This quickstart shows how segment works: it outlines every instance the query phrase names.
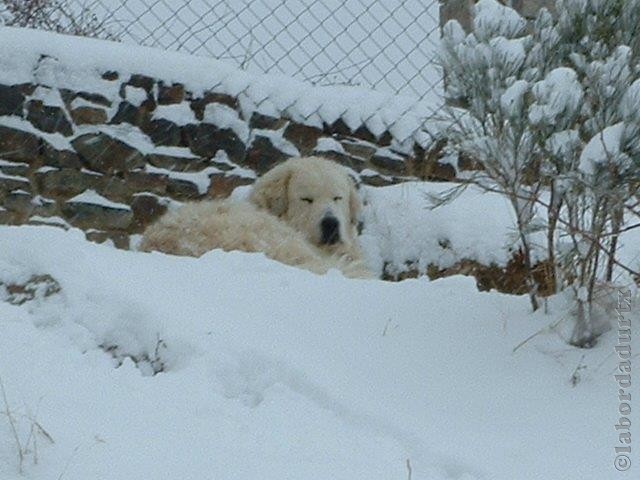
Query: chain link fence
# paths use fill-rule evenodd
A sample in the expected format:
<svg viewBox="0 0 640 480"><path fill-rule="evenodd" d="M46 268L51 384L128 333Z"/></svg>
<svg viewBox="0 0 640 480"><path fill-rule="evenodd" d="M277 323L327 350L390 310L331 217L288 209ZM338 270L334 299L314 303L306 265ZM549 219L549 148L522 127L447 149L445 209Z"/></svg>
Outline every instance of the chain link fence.
<svg viewBox="0 0 640 480"><path fill-rule="evenodd" d="M430 101L439 102L442 76L434 60L439 37L439 2L434 0L122 0L66 0L67 11L90 13L106 35L127 42L213 57L232 62L243 68L256 73L278 73L322 85L332 84L359 85Z"/></svg>

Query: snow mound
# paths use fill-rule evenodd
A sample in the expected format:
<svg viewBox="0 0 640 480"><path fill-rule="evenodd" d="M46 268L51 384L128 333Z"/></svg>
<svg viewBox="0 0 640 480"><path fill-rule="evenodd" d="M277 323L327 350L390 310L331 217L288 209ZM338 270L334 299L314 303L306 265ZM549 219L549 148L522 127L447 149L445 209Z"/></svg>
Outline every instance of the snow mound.
<svg viewBox="0 0 640 480"><path fill-rule="evenodd" d="M321 276L275 263L258 254L211 252L198 259L123 251L86 242L81 231L43 227L0 227L0 373L18 434L25 442L37 421L38 464L29 449L20 476L13 435L7 421L0 421L0 479L94 478L223 479L384 479L409 477L418 480L500 480L552 478L608 479L612 452L602 448L603 441L615 445L616 408L611 409L614 336L604 338L602 346L589 351L571 349L553 333L541 333L514 354L513 347L565 314L558 302L549 303L550 315L530 315L526 298L476 292L473 280L460 277L430 283L424 279L396 283L348 280L335 272ZM6 303L8 288L42 274L49 274L60 288L19 305ZM562 448L577 438L594 439L575 448ZM580 377L573 387L572 372Z"/></svg>

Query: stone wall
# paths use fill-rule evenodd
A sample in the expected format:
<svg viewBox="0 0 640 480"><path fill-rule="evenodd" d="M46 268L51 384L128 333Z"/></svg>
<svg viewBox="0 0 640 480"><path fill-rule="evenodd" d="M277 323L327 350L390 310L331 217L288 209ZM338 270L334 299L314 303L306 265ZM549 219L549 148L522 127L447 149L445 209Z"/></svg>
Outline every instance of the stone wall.
<svg viewBox="0 0 640 480"><path fill-rule="evenodd" d="M249 115L241 108L238 96L214 91L191 91L185 85L142 74L123 73L108 69L96 73L97 77L81 89L72 69L61 68L57 59L42 54L30 82L13 83L5 78L0 80L0 224L48 224L83 228L90 240L100 241L111 240L119 247L128 249L131 235L140 233L173 203L226 196L237 186L248 184L274 165L292 156L322 154L347 166L366 184L380 186L411 179L450 180L456 176L457 165L440 160L444 153L437 149L429 151L417 144L399 149L391 129L375 135L364 126L352 130L341 117L332 123L313 126L294 121L285 114L275 117L254 112ZM100 88L90 87L99 81Z"/></svg>

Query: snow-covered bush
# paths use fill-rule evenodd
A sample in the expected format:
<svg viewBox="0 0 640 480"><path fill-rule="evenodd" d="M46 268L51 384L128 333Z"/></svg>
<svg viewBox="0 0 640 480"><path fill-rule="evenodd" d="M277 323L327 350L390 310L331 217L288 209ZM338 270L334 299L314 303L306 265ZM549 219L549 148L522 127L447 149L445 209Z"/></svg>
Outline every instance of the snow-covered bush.
<svg viewBox="0 0 640 480"><path fill-rule="evenodd" d="M586 346L592 343L598 333L593 316L595 295L600 283L613 281L614 265L630 271L616 260L617 237L637 212L630 201L637 192L640 175L640 0L558 0L554 16L543 8L530 26L516 11L493 0L480 0L476 6L473 32L466 35L456 21L450 21L443 29L441 60L445 73L448 118L451 127L445 132L452 147L480 162L485 169L471 177L471 182L507 195L515 212L519 241L529 269L539 230L546 232L545 249L549 262L556 268L551 274L557 290L572 287L577 306L576 325L570 343ZM530 294L533 308L537 309L536 286L530 277Z"/></svg>
<svg viewBox="0 0 640 480"><path fill-rule="evenodd" d="M108 27L103 20L99 19L88 6L73 3L68 0L0 0L0 25L34 28L81 36L117 40L117 36Z"/></svg>

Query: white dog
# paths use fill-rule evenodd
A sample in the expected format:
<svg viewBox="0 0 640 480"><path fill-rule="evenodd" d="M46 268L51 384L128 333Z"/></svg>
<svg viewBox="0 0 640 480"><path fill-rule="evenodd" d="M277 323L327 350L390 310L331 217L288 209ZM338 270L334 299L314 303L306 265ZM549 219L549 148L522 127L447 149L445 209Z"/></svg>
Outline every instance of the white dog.
<svg viewBox="0 0 640 480"><path fill-rule="evenodd" d="M346 276L356 278L371 278L372 274L366 267L357 242L357 222L361 204L353 181L344 167L320 157L304 157L289 160L277 166L256 181L248 202L228 200L208 201L187 204L179 209L167 213L145 231L140 248L145 251L156 250L167 253L199 257L207 251L218 248L228 251L262 252L272 259L318 273L324 273L333 267L341 270Z"/></svg>

